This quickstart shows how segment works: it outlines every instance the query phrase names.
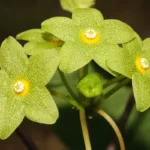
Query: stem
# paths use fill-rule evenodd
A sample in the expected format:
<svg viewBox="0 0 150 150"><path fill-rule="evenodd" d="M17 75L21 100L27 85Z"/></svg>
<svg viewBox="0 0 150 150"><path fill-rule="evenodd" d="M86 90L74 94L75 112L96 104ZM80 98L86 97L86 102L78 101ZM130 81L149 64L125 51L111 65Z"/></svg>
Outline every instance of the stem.
<svg viewBox="0 0 150 150"><path fill-rule="evenodd" d="M74 98L76 100L78 100L78 98L71 88L63 72L62 72L58 69L60 76L68 92L69 92L73 99Z"/></svg>
<svg viewBox="0 0 150 150"><path fill-rule="evenodd" d="M120 81L124 79L125 77L121 75L117 76L117 77L112 79L112 80L106 82L103 86L104 89L115 83Z"/></svg>
<svg viewBox="0 0 150 150"><path fill-rule="evenodd" d="M121 133L118 127L111 117L104 111L103 110L99 110L95 112L97 112L97 113L105 118L106 121L107 119L107 121L111 126L116 134L117 137L120 145L120 149L123 150L125 150L125 146L123 138Z"/></svg>
<svg viewBox="0 0 150 150"><path fill-rule="evenodd" d="M88 63L87 65L79 70L79 80L81 80L84 76L88 74Z"/></svg>
<svg viewBox="0 0 150 150"><path fill-rule="evenodd" d="M50 90L50 91L52 95L66 100L71 104L77 108L79 109L83 109L83 108L77 101L73 99L68 96L62 94L52 90Z"/></svg>
<svg viewBox="0 0 150 150"><path fill-rule="evenodd" d="M112 89L106 93L103 97L103 100L107 99L113 94L121 88L126 85L130 82L130 79L127 78L125 79L120 83Z"/></svg>
<svg viewBox="0 0 150 150"><path fill-rule="evenodd" d="M87 125L86 121L85 110L83 109L81 110L80 110L79 114L80 112L80 119L82 130L84 141L86 150L92 150L89 136Z"/></svg>
<svg viewBox="0 0 150 150"><path fill-rule="evenodd" d="M38 149L34 142L30 139L26 137L20 128L17 128L15 132L16 132L16 133L20 138L24 144L24 146L25 144L28 149L29 150L38 150Z"/></svg>

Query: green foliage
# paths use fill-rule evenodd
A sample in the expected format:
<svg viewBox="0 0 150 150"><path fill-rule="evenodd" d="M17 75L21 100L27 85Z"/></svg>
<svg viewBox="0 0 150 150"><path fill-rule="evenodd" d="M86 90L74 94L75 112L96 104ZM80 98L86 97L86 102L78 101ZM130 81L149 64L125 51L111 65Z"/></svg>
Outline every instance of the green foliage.
<svg viewBox="0 0 150 150"><path fill-rule="evenodd" d="M75 11L74 10L74 9L79 8L88 8L94 5L95 4L95 0L60 0L61 7L65 10L71 12Z"/></svg>
<svg viewBox="0 0 150 150"><path fill-rule="evenodd" d="M99 95L101 94L103 90L102 86L102 82L101 80L97 75L93 74L89 74L83 78L77 85L77 87L81 93L85 96L91 98L89 97L94 97Z"/></svg>

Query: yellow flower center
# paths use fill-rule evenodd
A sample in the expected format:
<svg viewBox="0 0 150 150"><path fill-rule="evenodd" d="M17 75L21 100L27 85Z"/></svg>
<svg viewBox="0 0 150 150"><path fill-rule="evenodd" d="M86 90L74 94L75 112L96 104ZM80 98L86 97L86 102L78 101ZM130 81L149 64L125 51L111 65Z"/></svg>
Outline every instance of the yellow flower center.
<svg viewBox="0 0 150 150"><path fill-rule="evenodd" d="M137 69L141 72L146 72L149 68L149 63L147 59L139 56L137 57L136 58L136 65Z"/></svg>
<svg viewBox="0 0 150 150"><path fill-rule="evenodd" d="M90 44L95 44L100 40L100 36L95 30L91 29L88 29L84 31L81 33L81 38L85 43Z"/></svg>
<svg viewBox="0 0 150 150"><path fill-rule="evenodd" d="M20 79L16 81L14 85L14 89L15 93L19 96L24 96L28 93L29 89L29 82L27 80L23 79Z"/></svg>

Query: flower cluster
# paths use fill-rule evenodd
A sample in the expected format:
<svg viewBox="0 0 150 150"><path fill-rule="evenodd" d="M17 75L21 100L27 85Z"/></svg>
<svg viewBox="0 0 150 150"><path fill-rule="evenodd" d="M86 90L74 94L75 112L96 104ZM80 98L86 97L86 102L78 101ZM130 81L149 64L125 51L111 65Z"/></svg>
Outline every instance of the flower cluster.
<svg viewBox="0 0 150 150"><path fill-rule="evenodd" d="M136 101L137 110L144 111L150 107L150 47L150 38L143 41L140 38L133 30L130 26L118 20L108 19L104 20L103 15L97 9L91 8L78 8L73 11L72 18L62 17L53 17L43 22L41 29L32 29L24 32L17 35L16 39L28 41L23 48L14 38L10 37L8 38L2 43L0 51L0 85L0 138L3 139L7 138L19 125L25 117L36 122L48 124L54 124L58 117L58 110L50 93L45 87L52 77L58 67L62 72L69 73L73 72L81 68L93 60L101 67L114 76L121 74L132 80L133 88ZM102 84L98 76L90 75L87 77L83 78L77 87L86 97L92 97L97 96L102 93ZM28 58L26 55L32 55Z"/></svg>

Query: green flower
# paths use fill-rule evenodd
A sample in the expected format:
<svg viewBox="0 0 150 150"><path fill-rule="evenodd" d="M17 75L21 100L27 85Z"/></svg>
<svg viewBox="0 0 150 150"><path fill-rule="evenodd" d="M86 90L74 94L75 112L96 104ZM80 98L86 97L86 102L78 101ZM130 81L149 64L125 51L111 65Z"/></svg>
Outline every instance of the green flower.
<svg viewBox="0 0 150 150"><path fill-rule="evenodd" d="M23 52L22 47L14 38L10 37L4 41L1 46L0 55L0 63L1 67L0 74L0 129L0 138L5 139L17 128L25 117L33 121L46 124L51 124L55 123L58 117L58 110L54 101L48 90L45 87L54 74L59 63L59 59L57 51L49 51L39 54L32 56L28 59L26 55Z"/></svg>
<svg viewBox="0 0 150 150"><path fill-rule="evenodd" d="M82 67L88 63L89 63L93 58L95 62L108 71L110 71L107 67L105 61L107 58L107 54L111 51L112 51L117 48L117 44L124 43L125 43L133 39L135 36L133 31L129 26L122 22L117 20L103 20L103 17L101 13L97 10L93 8L82 9L78 8L73 12L72 19L65 17L57 17L51 18L47 20L42 23L42 28L43 30L51 33L61 39L65 41L65 43L62 47L60 52L61 60L59 67L63 72L67 72L67 73L75 71Z"/></svg>
<svg viewBox="0 0 150 150"><path fill-rule="evenodd" d="M29 42L25 44L24 48L24 52L29 55L34 55L42 51L53 50L59 50L61 45L63 45L63 41L59 40L58 38L47 32L45 32L40 29L32 29L25 31L17 35L16 37L18 40L22 40L29 41Z"/></svg>
<svg viewBox="0 0 150 150"><path fill-rule="evenodd" d="M112 70L117 72L127 77L132 79L132 82L134 94L136 102L136 106L138 111L144 111L150 107L150 38L145 39L143 42L141 41L139 37L138 38L124 45L123 48L117 49L110 53L110 55L107 63L108 65Z"/></svg>

